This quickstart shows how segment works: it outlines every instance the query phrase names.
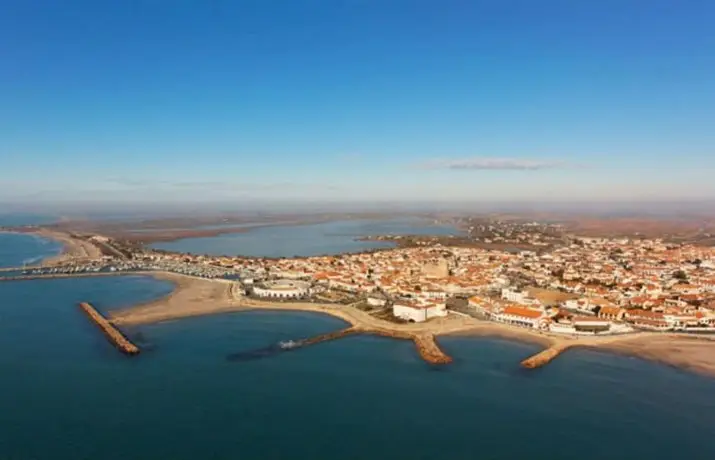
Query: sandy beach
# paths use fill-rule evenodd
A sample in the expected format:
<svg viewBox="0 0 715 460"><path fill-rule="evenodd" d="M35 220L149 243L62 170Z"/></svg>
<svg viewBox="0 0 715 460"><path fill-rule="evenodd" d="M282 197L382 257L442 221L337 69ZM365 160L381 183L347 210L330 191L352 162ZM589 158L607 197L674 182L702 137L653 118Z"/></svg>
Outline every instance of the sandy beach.
<svg viewBox="0 0 715 460"><path fill-rule="evenodd" d="M119 326L154 322L224 312L257 309L286 310L300 310L327 314L341 318L351 326L343 330L308 339L305 343L316 343L354 333L372 334L413 341L419 353L426 362L433 364L445 364L451 362L451 358L441 350L435 341L435 331L446 333L470 327L466 318L447 318L442 321L427 324L413 324L407 325L395 324L372 317L366 313L349 306L293 302L294 303L274 303L234 297L232 292L235 284L224 280L212 280L200 279L173 273L160 272L152 274L157 278L170 281L176 286L174 292L159 300L110 313L110 319L113 324Z"/></svg>
<svg viewBox="0 0 715 460"><path fill-rule="evenodd" d="M651 335L628 338L623 338L622 340L604 344L597 348L618 353L653 360L668 365L688 370L705 375L715 376L715 337L709 338L697 337L674 334L651 334Z"/></svg>
<svg viewBox="0 0 715 460"><path fill-rule="evenodd" d="M23 234L35 235L44 238L58 242L63 246L59 254L44 259L34 266L50 266L59 265L74 261L86 261L101 258L102 254L99 248L90 242L73 237L67 233L42 228L44 229L29 231L12 231L6 230L0 231L0 233Z"/></svg>
<svg viewBox="0 0 715 460"><path fill-rule="evenodd" d="M111 317L116 324L139 324L237 310L260 309L285 310L296 310L323 313L338 317L354 326L366 328L382 328L413 332L427 332L444 334L467 329L479 321L471 318L442 318L426 323L398 324L379 319L353 307L340 305L302 302L269 302L241 297L237 298L232 295L233 282L217 279L205 279L169 272L151 272L152 277L174 283L175 290L164 298L151 302L112 312Z"/></svg>
<svg viewBox="0 0 715 460"><path fill-rule="evenodd" d="M62 244L62 252L56 256L50 257L42 261L41 265L45 266L52 265L58 265L72 261L76 261L96 259L100 258L102 255L101 251L96 246L89 242L75 238L66 233L45 229L41 229L33 234L56 241Z"/></svg>
<svg viewBox="0 0 715 460"><path fill-rule="evenodd" d="M680 334L668 334L648 332L608 336L566 336L546 333L477 319L460 315L451 315L421 323L394 323L374 317L363 311L351 306L302 302L273 302L244 298L235 298L232 293L233 283L223 280L209 280L168 272L154 272L151 276L172 282L176 289L163 299L111 312L110 319L116 325L134 325L218 313L259 309L304 311L327 314L341 319L361 332L414 340L419 345L420 340L432 347L434 336L455 335L475 337L497 337L534 343L556 351L555 355L574 347L594 348L648 359L715 377L715 338Z"/></svg>
<svg viewBox="0 0 715 460"><path fill-rule="evenodd" d="M168 281L174 284L174 291L168 295L158 300L111 312L110 317L113 323L117 325L128 325L152 323L174 319L246 309L232 298L231 289L233 283L222 280L209 280L168 272L146 272L147 275L161 280Z"/></svg>

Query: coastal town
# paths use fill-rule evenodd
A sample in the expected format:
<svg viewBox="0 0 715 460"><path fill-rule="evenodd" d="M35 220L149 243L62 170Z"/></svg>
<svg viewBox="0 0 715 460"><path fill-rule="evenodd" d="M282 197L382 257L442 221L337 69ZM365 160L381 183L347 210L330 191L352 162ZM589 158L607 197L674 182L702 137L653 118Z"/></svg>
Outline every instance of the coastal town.
<svg viewBox="0 0 715 460"><path fill-rule="evenodd" d="M608 334L627 333L635 330L708 332L715 331L715 251L709 248L665 244L657 240L576 239L572 244L541 255L526 250L516 254L472 248L431 247L396 249L376 253L276 260L163 254L147 254L140 256L154 263L208 267L236 274L246 294L274 299L309 299L313 296L326 297L326 291L334 291L334 297L365 298L366 306L377 312L388 307L396 321L421 322L450 313L471 315L512 325L563 334Z"/></svg>
<svg viewBox="0 0 715 460"><path fill-rule="evenodd" d="M236 285L232 292L235 297L262 299L274 302L313 302L350 305L378 318L395 323L420 323L453 315L500 323L541 333L574 336L618 335L642 331L699 333L715 332L715 250L710 247L665 242L660 239L571 237L547 251L526 250L512 251L443 246L439 239L431 245L391 249L366 253L278 259L183 254L127 246L100 235L73 236L85 247L92 244L100 250L90 255L86 249L78 256L56 260L49 264L4 273L4 277L55 276L88 273L107 274L148 271L164 271L204 278L229 280ZM536 246L543 245L543 234L555 232L534 226L508 228L508 236Z"/></svg>

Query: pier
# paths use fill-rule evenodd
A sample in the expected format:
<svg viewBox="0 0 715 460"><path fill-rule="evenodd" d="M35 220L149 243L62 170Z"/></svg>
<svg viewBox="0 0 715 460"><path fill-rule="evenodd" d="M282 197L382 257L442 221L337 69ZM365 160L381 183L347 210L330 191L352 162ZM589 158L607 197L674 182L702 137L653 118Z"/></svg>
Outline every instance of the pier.
<svg viewBox="0 0 715 460"><path fill-rule="evenodd" d="M521 362L521 365L526 368L532 369L544 366L550 362L567 349L569 348L569 345L563 344L559 344L550 347L528 358Z"/></svg>
<svg viewBox="0 0 715 460"><path fill-rule="evenodd" d="M129 355L134 355L139 354L140 350L138 347L131 342L89 303L83 302L78 305L88 316L102 331L110 342L122 352Z"/></svg>

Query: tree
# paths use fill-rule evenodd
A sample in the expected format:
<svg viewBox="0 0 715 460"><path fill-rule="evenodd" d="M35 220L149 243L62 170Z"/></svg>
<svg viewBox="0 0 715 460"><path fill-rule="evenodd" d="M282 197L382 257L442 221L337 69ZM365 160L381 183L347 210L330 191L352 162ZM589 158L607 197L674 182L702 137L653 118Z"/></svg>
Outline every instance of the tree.
<svg viewBox="0 0 715 460"><path fill-rule="evenodd" d="M678 270L673 274L673 278L678 279L676 280L686 281L688 278L686 273L682 270Z"/></svg>

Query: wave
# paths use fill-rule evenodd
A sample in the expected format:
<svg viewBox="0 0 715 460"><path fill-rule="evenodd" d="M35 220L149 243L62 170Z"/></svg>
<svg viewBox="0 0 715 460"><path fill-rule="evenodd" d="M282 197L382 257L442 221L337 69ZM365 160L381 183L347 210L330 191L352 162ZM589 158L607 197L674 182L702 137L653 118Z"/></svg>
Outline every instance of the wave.
<svg viewBox="0 0 715 460"><path fill-rule="evenodd" d="M37 257L27 258L22 261L23 265L31 265L40 261L46 257L43 256L35 256Z"/></svg>

